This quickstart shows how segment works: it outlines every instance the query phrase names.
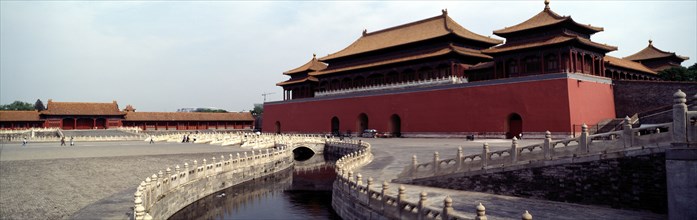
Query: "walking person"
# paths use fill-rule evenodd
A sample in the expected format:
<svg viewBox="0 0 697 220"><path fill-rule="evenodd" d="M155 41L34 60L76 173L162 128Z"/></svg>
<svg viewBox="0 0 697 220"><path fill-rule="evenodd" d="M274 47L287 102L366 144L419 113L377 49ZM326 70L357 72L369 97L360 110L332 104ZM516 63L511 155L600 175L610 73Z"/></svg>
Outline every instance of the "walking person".
<svg viewBox="0 0 697 220"><path fill-rule="evenodd" d="M151 134L150 139L149 145L150 144L154 144L153 136Z"/></svg>
<svg viewBox="0 0 697 220"><path fill-rule="evenodd" d="M74 146L74 138L75 137L71 136L70 141L70 146Z"/></svg>
<svg viewBox="0 0 697 220"><path fill-rule="evenodd" d="M61 143L60 147L61 146L66 146L65 139L65 137L61 137L61 141L60 139Z"/></svg>
<svg viewBox="0 0 697 220"><path fill-rule="evenodd" d="M26 137L24 137L23 140L23 145L21 146L26 146L27 142L28 142Z"/></svg>

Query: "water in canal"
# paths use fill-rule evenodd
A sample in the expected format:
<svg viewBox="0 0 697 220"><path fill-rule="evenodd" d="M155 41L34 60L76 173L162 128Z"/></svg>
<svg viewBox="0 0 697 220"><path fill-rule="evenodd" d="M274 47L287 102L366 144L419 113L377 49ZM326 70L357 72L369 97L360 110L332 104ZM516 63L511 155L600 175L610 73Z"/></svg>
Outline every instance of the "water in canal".
<svg viewBox="0 0 697 220"><path fill-rule="evenodd" d="M333 181L336 177L333 166L335 159L320 155L315 155L309 159L302 161L296 161L294 169L234 186L208 196L186 207L173 215L170 219L294 219L340 219L331 206L331 189Z"/></svg>

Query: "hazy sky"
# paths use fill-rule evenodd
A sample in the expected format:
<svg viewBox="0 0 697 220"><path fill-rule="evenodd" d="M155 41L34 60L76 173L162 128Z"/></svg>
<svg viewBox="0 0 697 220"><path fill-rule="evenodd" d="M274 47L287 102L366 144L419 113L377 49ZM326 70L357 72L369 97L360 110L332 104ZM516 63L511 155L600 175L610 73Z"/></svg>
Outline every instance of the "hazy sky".
<svg viewBox="0 0 697 220"><path fill-rule="evenodd" d="M267 101L282 100L282 90L274 84L288 79L281 73L306 63L315 52L320 57L341 50L360 37L364 28L370 32L439 15L445 7L453 19L466 28L478 34L494 36L492 31L517 24L540 12L545 7L542 0L532 1L492 1L402 2L398 1L376 2L248 2L226 1L198 2L132 2L0 1L0 103L5 104L18 100L34 103L35 99L77 102L109 102L117 100L121 109L130 103L139 111L172 111L186 107L217 107L232 111L250 110L253 104L262 102L262 92L274 92ZM623 57L643 49L650 38L658 48L691 57L682 65L691 66L697 59L697 1L551 1L551 9L560 15L571 15L576 22L606 28L592 37L592 41L618 46L619 50L608 55Z"/></svg>

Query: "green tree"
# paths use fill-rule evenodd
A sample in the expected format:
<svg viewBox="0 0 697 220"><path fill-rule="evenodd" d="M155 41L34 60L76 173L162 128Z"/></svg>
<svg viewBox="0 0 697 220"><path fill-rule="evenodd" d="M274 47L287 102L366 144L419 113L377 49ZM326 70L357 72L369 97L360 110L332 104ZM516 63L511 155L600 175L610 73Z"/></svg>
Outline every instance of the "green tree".
<svg viewBox="0 0 697 220"><path fill-rule="evenodd" d="M683 67L675 67L668 69L662 70L658 72L659 77L663 80L670 81L697 81L697 63L696 63L691 66L687 68Z"/></svg>
<svg viewBox="0 0 697 220"><path fill-rule="evenodd" d="M40 99L39 99L38 98L34 105L34 109L38 111L41 111L46 110L46 109L43 103Z"/></svg>
<svg viewBox="0 0 697 220"><path fill-rule="evenodd" d="M34 110L34 106L32 104L20 101L15 101L11 103L6 105L0 105L0 110L22 111Z"/></svg>
<svg viewBox="0 0 697 220"><path fill-rule="evenodd" d="M263 113L263 105L261 104L254 104L254 106L253 110L250 110L250 113L255 116L262 115Z"/></svg>

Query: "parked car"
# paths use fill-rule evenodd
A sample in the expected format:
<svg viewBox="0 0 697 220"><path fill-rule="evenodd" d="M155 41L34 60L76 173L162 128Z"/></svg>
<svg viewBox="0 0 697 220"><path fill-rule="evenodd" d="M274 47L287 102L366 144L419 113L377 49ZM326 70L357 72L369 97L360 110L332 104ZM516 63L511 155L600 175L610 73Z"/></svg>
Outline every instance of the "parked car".
<svg viewBox="0 0 697 220"><path fill-rule="evenodd" d="M365 129L362 134L361 136L367 138L375 138L377 133L377 130L373 129Z"/></svg>

